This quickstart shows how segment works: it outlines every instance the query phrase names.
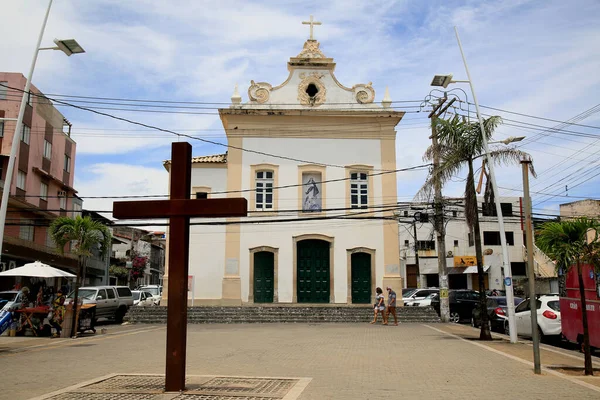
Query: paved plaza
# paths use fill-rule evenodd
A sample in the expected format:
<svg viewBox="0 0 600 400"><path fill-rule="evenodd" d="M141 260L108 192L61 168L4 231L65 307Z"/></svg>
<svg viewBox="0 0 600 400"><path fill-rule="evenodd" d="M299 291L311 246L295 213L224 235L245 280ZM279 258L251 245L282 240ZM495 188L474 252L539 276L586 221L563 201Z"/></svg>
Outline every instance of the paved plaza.
<svg viewBox="0 0 600 400"><path fill-rule="evenodd" d="M531 346L526 343L512 345L501 339L488 343L471 340L478 332L467 326L436 324L402 324L397 327L365 324L190 325L188 331L187 373L198 376L298 378L308 383L294 395L299 399L397 399L454 398L467 399L500 397L510 399L600 399L600 378L581 378L567 375L545 368L541 376L533 375L531 364ZM29 399L111 374L164 374L166 326L130 325L108 327L107 333L74 340L60 339L0 338L0 375L2 379L0 399ZM542 354L542 365L583 365L582 357L577 353L544 347Z"/></svg>

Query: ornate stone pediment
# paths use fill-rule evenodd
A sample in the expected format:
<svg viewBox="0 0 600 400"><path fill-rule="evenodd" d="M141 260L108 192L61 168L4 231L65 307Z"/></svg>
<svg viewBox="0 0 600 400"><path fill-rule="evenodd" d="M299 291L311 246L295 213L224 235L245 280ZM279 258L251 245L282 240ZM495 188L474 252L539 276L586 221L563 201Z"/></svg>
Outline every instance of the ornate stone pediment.
<svg viewBox="0 0 600 400"><path fill-rule="evenodd" d="M320 45L318 41L314 40L307 40L304 44L303 49L297 56L296 58L327 58L322 52L319 47Z"/></svg>
<svg viewBox="0 0 600 400"><path fill-rule="evenodd" d="M353 86L352 89L354 91L357 102L363 104L369 103L373 103L375 96L375 92L372 86L372 81L367 84L358 84Z"/></svg>
<svg viewBox="0 0 600 400"><path fill-rule="evenodd" d="M258 102L260 104L266 103L269 99L272 87L269 83L263 82L259 82L257 83L252 80L248 92L249 100Z"/></svg>
<svg viewBox="0 0 600 400"><path fill-rule="evenodd" d="M318 106L324 103L326 99L326 95L327 91L325 86L321 79L325 76L323 73L318 72L304 73L305 72L299 74L299 78L302 79L298 86L298 99L301 105L315 107L313 106Z"/></svg>

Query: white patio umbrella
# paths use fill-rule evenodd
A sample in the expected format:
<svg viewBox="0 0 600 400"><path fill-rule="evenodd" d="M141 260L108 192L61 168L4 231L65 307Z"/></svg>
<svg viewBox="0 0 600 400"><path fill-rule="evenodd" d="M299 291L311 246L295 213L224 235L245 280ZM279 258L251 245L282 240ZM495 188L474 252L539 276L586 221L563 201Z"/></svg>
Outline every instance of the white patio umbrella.
<svg viewBox="0 0 600 400"><path fill-rule="evenodd" d="M50 266L39 261L34 261L36 262L25 264L24 266L5 271L0 273L0 277L7 276L34 277L51 278L58 277L71 278L75 278L77 275L72 274Z"/></svg>

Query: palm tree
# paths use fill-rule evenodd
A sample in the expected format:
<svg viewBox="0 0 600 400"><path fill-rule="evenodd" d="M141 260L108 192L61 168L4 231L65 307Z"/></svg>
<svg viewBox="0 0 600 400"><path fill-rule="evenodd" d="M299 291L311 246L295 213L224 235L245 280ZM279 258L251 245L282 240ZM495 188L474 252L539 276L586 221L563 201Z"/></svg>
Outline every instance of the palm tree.
<svg viewBox="0 0 600 400"><path fill-rule="evenodd" d="M106 254L111 247L112 237L110 230L103 224L87 216L85 217L78 216L74 219L67 217L60 217L54 220L50 227L50 234L57 247L58 251L63 255L65 247L68 243L72 243L71 252L78 256L78 262L77 277L74 292L74 310L72 322L71 336L76 337L75 325L77 309L78 290L84 278L84 273L86 264L88 257L92 255L91 250L94 246L99 246L101 256Z"/></svg>
<svg viewBox="0 0 600 400"><path fill-rule="evenodd" d="M438 149L431 146L425 151L424 160L432 162L436 150L440 154L440 163L438 169L433 171L419 192L418 196L429 198L437 178L444 185L454 176L461 172L464 167L468 168L465 190L465 216L467 225L474 236L480 296L481 318L481 325L480 340L491 340L491 334L489 329L485 291L481 234L479 226L479 217L474 176L474 160L485 156L485 152L480 127L478 122L473 123L466 121L456 115L449 120L436 119L432 121L437 132L438 140ZM521 159L530 158L529 154L512 147L504 147L500 148L493 148L489 153L490 159L499 164L518 164ZM502 121L499 116L493 116L483 121L487 140L490 140L495 129Z"/></svg>
<svg viewBox="0 0 600 400"><path fill-rule="evenodd" d="M595 220L582 217L571 220L544 223L537 233L536 240L537 246L548 256L555 261L557 269L562 269L565 273L575 266L577 270L581 302L583 329L583 339L585 358L585 375L593 375L592 363L590 346L584 282L581 265L588 264L597 271L600 269L600 243L599 239L600 223Z"/></svg>

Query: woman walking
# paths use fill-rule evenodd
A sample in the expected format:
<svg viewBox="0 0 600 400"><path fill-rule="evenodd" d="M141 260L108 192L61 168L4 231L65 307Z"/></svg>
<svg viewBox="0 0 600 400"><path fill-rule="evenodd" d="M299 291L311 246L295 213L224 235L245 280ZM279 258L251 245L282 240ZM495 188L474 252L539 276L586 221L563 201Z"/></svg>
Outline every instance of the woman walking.
<svg viewBox="0 0 600 400"><path fill-rule="evenodd" d="M387 324L387 321L385 319L385 300L384 298L382 289L379 287L376 288L376 302L374 305L374 320L369 323L372 324L376 323L378 313L379 314L381 314L382 318L382 324Z"/></svg>

